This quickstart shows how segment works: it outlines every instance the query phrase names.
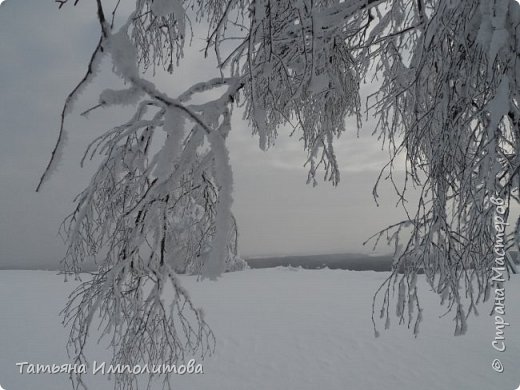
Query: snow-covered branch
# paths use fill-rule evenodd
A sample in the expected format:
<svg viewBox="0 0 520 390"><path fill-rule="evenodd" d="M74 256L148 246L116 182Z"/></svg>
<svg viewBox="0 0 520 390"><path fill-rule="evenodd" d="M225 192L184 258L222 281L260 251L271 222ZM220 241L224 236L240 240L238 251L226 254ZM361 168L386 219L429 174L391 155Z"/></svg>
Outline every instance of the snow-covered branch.
<svg viewBox="0 0 520 390"><path fill-rule="evenodd" d="M58 141L38 190L56 167L66 138L64 121L79 93L94 76L102 53L111 55L115 73L127 84L127 89L102 91L97 107L133 104L136 113L125 123L107 131L89 146L85 159L99 154L104 158L89 185L77 199L77 207L62 227L69 244L65 265L69 271L79 272L84 257L97 256L100 270L73 295L65 314L73 325L71 339L77 358L81 360L92 313L98 311L114 340L114 360L182 358L185 346L205 352L212 349L213 335L174 275L182 271L214 277L237 261L236 225L231 212L233 181L226 142L234 106L242 106L262 149L272 147L279 131L288 129L299 136L307 155L308 181L316 185L319 174L336 186L341 178L334 142L345 130L345 117L354 117L359 131L362 124L361 84L373 76L380 81L380 89L367 100L366 112L377 119L376 133L391 154L372 192L377 203L379 180L389 180L398 194L406 218L374 235L376 245L382 238L396 245L394 270L374 297L374 312L380 307L380 316L389 327L392 290L397 289L396 317L418 332L422 316L416 277L421 273L455 316L455 334L466 332L468 316L482 300L489 298L493 260L493 218L489 198L497 193L509 202L519 202L520 164L520 118L517 62L519 43L520 6L511 0L472 0L461 2L446 0L277 0L139 0L124 26L114 27L116 7L108 23L101 0L96 0L101 33L84 78L65 100ZM145 74L159 66L174 76L195 22L209 26L203 56L215 56L216 74L198 81L175 99L160 91ZM421 189L417 208L412 210L406 204L410 185ZM199 104L189 103L194 94L211 94L224 89L220 96ZM167 284L177 292L167 311L161 293ZM406 176L402 186L395 177L397 162L404 155ZM172 315L182 320L183 335L173 330ZM123 388L132 388L126 377L116 382ZM152 140L160 140L160 150L151 150ZM169 326L158 329L154 324L160 320Z"/></svg>

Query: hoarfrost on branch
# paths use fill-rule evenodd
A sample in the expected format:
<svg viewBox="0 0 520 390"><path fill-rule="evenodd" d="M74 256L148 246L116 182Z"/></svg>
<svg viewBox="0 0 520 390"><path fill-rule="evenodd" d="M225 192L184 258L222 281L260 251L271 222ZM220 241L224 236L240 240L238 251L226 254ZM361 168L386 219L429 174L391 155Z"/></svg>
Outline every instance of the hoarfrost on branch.
<svg viewBox="0 0 520 390"><path fill-rule="evenodd" d="M114 72L125 82L126 90L104 90L95 108L134 104L134 116L93 141L83 159L99 154L103 160L86 189L76 199L77 207L61 226L69 245L64 263L68 272L80 272L82 259L97 255L99 268L92 280L82 283L71 297L64 314L71 326L70 348L78 362L85 362L84 347L93 317L97 312L114 348L114 363L128 364L176 362L195 352L203 355L213 350L215 339L200 310L196 309L175 275L186 272L214 278L225 270L242 266L236 250L237 228L231 211L233 180L226 143L234 107L242 107L262 150L273 146L278 131L290 127L300 138L307 155L308 182L316 185L320 173L335 186L341 179L333 141L345 131L345 117L354 117L360 129L364 110L378 120L374 132L391 155L372 192L377 203L379 180L390 180L399 196L406 218L373 236L375 244L382 239L395 244L394 270L375 295L373 308L389 327L394 292L397 318L418 332L422 314L417 291L417 274L421 272L455 317L455 334L463 334L467 328L466 320L479 302L489 298L492 277L494 230L490 196L504 197L509 204L520 201L518 191L520 180L520 124L518 72L520 7L513 0L344 0L137 0L133 11L123 25L115 27L118 1L109 18L102 0L96 0L101 35L82 80L66 99L58 141L38 189L47 181L58 163L66 138L65 120L82 90L94 78L102 56L112 57ZM191 37L194 23L209 26L203 54L217 62L215 78L199 81L175 99L162 92L145 75L159 67L173 74ZM361 104L360 85L376 77L381 88ZM409 186L419 188L420 196L417 208L406 206ZM115 378L118 388L132 388L136 380L124 375ZM399 185L395 175L402 156L405 162L405 182ZM149 147L160 132L166 136L158 152ZM214 96L204 104L190 103L193 94ZM518 225L508 235L510 245L518 241ZM174 300L166 300L166 288L174 288ZM70 1L58 0L60 8ZM75 386L84 384L79 376Z"/></svg>

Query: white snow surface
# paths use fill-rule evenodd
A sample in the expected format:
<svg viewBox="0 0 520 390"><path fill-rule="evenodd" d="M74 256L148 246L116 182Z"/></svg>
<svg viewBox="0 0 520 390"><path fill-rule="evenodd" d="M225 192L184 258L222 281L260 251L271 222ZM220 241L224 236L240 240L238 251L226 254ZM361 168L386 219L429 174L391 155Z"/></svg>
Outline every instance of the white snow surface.
<svg viewBox="0 0 520 390"><path fill-rule="evenodd" d="M520 382L520 304L520 278L516 276L506 283L506 321L512 325L505 329L507 351L499 353L490 346L495 334L494 318L489 316L490 304L480 306L481 316L469 319L469 330L465 336L453 337L453 314L439 319L443 311L435 294L429 292L423 280L419 280L421 302L425 308L424 318L418 338L414 338L410 330L393 322L389 331L382 330L379 338L374 337L371 321L371 305L373 293L388 274L384 273L335 270L306 270L290 268L248 270L225 274L219 280L198 282L191 276L179 277L196 305L202 307L217 339L217 351L203 362L204 374L173 375L174 389L271 390L384 390L515 390ZM69 363L64 347L68 333L61 325L58 314L70 292L78 282L63 283L63 277L47 271L0 271L0 385L7 390L65 390L71 388L67 374L18 374L17 362L49 364ZM107 375L89 375L86 382L91 390L113 389ZM101 345L95 345L88 352L89 359L109 363L109 352ZM492 370L491 360L500 358L505 368L501 375ZM153 389L162 388L157 382Z"/></svg>

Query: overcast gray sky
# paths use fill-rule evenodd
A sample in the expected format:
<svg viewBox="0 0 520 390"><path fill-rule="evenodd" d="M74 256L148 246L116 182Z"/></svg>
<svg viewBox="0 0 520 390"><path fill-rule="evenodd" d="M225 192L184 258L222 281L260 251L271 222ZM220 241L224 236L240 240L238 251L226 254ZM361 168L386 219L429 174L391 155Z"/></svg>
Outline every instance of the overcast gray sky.
<svg viewBox="0 0 520 390"><path fill-rule="evenodd" d="M78 165L84 148L96 135L127 117L131 110L93 112L87 120L78 114L97 103L97 96L102 89L118 85L107 60L97 79L80 98L73 113L66 121L70 136L61 167L40 194L34 192L39 176L48 160L57 135L59 116L64 98L82 76L91 53L99 37L92 1L80 1L77 7L65 6L60 12L52 0L7 0L0 9L0 266L53 264L63 257L65 248L57 234L60 222L72 209L74 196L86 186L95 162L82 169ZM297 137L290 138L282 131L275 147L267 152L259 151L257 139L236 110L229 142L235 181L234 210L240 228L240 249L243 256L353 252L369 253L371 248L363 247L362 242L378 230L403 218L402 209L395 207L396 197L389 185L382 185L380 207L376 206L371 194L376 179L388 156L372 134L373 122L365 124L358 139L353 123L337 144L337 151L342 177L340 185L334 189L329 183L321 183L315 188L306 184L307 171L303 166L306 156ZM161 76L154 79L161 89L175 95L196 79L213 77L217 74L210 63L205 65L200 54L188 56L185 64L171 76ZM390 248L380 247L379 252L388 253Z"/></svg>

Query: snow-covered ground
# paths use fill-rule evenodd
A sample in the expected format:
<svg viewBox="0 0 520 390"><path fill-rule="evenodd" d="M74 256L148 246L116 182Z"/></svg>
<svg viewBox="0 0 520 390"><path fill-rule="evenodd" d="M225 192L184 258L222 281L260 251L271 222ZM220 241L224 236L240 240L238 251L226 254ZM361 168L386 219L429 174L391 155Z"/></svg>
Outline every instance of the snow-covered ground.
<svg viewBox="0 0 520 390"><path fill-rule="evenodd" d="M332 270L308 270L284 268L250 270L225 275L217 281L198 282L192 277L181 277L197 306L203 306L208 321L217 337L217 353L204 361L204 374L175 376L175 390L220 390L362 390L514 390L520 383L520 279L516 276L506 283L506 320L512 325L505 330L507 350L501 354L490 346L495 334L494 318L488 316L490 305L480 306L480 317L470 319L468 335L453 337L452 315L439 318L443 311L436 296L421 285L425 319L418 338L414 338L409 330L394 323L388 331L382 331L379 338L374 338L371 320L371 305L373 293L387 273ZM39 271L0 271L0 385L7 390L65 390L71 388L66 374L19 374L16 362L49 363L68 363L64 348L67 332L62 328L58 314L75 282L63 283L63 278L53 272ZM87 381L91 389L101 390L113 388L106 375L90 376ZM99 345L91 350L89 357L99 362L108 359L107 353ZM500 358L505 368L502 374L494 372L490 365L494 358Z"/></svg>

